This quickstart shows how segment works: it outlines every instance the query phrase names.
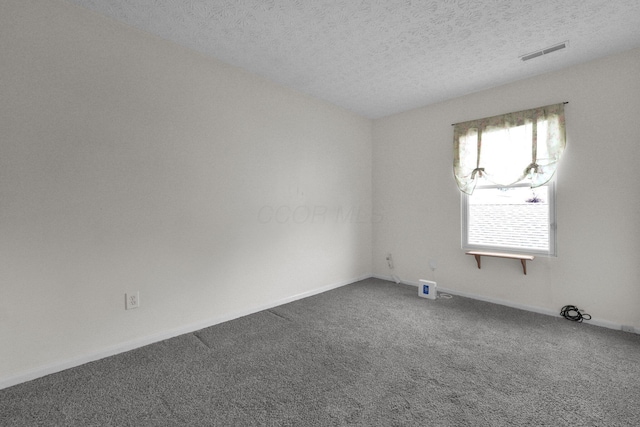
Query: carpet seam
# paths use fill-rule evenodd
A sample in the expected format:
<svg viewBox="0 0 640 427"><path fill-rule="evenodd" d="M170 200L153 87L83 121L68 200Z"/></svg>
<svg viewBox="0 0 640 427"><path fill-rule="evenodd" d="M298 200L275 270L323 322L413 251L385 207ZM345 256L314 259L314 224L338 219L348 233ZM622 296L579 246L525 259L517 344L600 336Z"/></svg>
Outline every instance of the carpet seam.
<svg viewBox="0 0 640 427"><path fill-rule="evenodd" d="M203 339L199 336L197 332L192 333L192 335L206 347L209 349L212 349L212 347Z"/></svg>

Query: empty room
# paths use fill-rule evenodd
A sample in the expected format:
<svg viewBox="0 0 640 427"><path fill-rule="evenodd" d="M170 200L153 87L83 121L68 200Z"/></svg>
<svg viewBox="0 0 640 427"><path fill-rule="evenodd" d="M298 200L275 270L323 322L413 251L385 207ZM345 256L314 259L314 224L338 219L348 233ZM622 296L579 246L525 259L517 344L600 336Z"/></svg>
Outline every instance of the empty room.
<svg viewBox="0 0 640 427"><path fill-rule="evenodd" d="M640 2L634 0L488 1L440 0L184 0L1 0L0 9L0 426L354 425L365 426L640 425L640 131Z"/></svg>

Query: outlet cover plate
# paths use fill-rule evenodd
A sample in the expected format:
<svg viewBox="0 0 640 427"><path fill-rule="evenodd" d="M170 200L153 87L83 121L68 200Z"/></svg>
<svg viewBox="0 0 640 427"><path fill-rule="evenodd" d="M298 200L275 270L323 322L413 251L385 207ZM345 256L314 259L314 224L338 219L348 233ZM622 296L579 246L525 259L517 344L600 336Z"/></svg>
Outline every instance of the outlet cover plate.
<svg viewBox="0 0 640 427"><path fill-rule="evenodd" d="M134 292L136 293L126 293L125 296L125 309L128 310L134 309L139 307L140 303L139 292Z"/></svg>

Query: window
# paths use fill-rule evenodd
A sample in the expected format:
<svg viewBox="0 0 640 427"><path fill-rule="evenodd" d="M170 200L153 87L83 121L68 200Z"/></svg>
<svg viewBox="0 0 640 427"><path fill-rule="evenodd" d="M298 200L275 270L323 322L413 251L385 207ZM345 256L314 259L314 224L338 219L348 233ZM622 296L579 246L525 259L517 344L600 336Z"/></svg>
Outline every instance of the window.
<svg viewBox="0 0 640 427"><path fill-rule="evenodd" d="M555 221L555 183L551 182L536 188L531 188L529 184L523 183L507 186L499 186L480 179L472 195L462 193L462 247L466 250L483 250L524 254L556 256Z"/></svg>
<svg viewBox="0 0 640 427"><path fill-rule="evenodd" d="M461 123L454 125L454 175L462 196L462 247L467 250L483 250L556 256L555 185L552 180L565 145L564 103Z"/></svg>

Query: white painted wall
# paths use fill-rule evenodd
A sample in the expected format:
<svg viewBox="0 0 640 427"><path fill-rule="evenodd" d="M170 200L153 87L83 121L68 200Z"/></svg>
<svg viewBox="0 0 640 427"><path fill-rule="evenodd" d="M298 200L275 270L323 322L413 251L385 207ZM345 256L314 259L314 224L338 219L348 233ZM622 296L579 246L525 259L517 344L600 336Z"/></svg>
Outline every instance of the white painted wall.
<svg viewBox="0 0 640 427"><path fill-rule="evenodd" d="M551 313L559 313L561 306L572 304L583 309L602 325L630 325L640 332L640 196L638 175L640 158L640 134L637 127L640 114L640 48L622 54L389 117L374 121L373 175L374 209L383 219L374 226L373 262L375 275L390 277L385 258L386 253L393 253L396 275L404 281L414 283L420 278L436 279L438 285L463 294ZM527 265L528 275L524 277L519 261L483 257L482 270L478 270L473 257L464 255L460 243L460 196L453 178L452 123L550 104L569 100L566 110L568 143L557 176L558 258L538 257ZM435 273L429 267L429 259L438 260ZM551 56L539 60L554 60Z"/></svg>
<svg viewBox="0 0 640 427"><path fill-rule="evenodd" d="M371 275L371 121L88 12L61 1L3 0L0 9L0 387L158 339L206 325ZM140 291L141 308L124 311L125 292Z"/></svg>

